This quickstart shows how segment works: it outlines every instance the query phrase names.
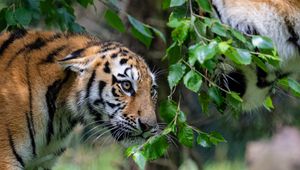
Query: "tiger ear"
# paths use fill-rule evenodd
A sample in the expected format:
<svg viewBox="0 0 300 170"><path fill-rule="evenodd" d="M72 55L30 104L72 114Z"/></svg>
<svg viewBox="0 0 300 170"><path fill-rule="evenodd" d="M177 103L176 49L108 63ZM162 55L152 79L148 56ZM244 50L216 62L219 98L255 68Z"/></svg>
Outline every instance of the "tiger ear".
<svg viewBox="0 0 300 170"><path fill-rule="evenodd" d="M59 64L66 69L69 69L75 72L79 73L83 73L90 65L93 60L94 60L95 56L87 56L79 58L75 58L69 55L63 59L58 61Z"/></svg>

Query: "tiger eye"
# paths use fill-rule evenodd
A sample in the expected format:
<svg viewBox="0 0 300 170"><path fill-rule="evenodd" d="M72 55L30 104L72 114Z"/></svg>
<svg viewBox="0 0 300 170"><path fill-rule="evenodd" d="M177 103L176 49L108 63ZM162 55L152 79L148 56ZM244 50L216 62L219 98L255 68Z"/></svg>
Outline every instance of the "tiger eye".
<svg viewBox="0 0 300 170"><path fill-rule="evenodd" d="M131 88L131 83L129 81L126 81L122 82L122 88L125 90L130 90Z"/></svg>

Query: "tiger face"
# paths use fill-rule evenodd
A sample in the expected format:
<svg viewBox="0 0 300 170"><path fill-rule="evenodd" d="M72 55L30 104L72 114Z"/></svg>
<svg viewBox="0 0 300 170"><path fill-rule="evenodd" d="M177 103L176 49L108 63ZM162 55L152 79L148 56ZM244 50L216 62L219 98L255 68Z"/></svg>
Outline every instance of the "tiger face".
<svg viewBox="0 0 300 170"><path fill-rule="evenodd" d="M78 80L76 85L74 85L75 91L68 102L68 104L75 113L82 117L87 124L93 123L97 125L106 127L114 138L126 146L135 143L141 143L157 132L157 127L155 111L155 105L157 96L155 78L144 61L143 59L119 44L115 43L105 43L102 49L103 52L77 59L73 59L72 56L68 56L60 62L63 66L70 69L78 74ZM94 136L100 139L101 134Z"/></svg>

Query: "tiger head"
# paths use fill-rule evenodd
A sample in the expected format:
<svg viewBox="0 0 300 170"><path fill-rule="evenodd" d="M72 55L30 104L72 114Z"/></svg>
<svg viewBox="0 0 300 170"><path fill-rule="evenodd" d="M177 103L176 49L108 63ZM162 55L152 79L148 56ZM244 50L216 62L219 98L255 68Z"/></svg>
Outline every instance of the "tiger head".
<svg viewBox="0 0 300 170"><path fill-rule="evenodd" d="M156 100L157 96L155 78L144 61L143 59L120 44L112 42L101 44L99 52L99 47L91 48L85 51L82 58L74 58L71 54L60 62L64 67L77 73L77 79L74 85L74 93L71 94L68 103L72 110L80 115L87 124L95 124L105 126L110 132L115 139L125 145L129 145L135 143L141 143L151 136L157 133L158 127L156 120L155 109ZM95 137L100 139L101 133Z"/></svg>

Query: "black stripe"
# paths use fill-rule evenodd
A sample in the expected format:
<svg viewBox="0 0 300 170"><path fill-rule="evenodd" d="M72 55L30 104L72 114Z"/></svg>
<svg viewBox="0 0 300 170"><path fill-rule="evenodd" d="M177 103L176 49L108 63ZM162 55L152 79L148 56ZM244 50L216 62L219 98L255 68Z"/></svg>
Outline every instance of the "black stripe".
<svg viewBox="0 0 300 170"><path fill-rule="evenodd" d="M76 50L69 55L70 56L61 60L58 61L66 61L68 60L82 57L82 53L89 48L95 46L99 46L100 44L99 42L95 41L92 41L88 42L86 46L77 50Z"/></svg>
<svg viewBox="0 0 300 170"><path fill-rule="evenodd" d="M257 87L262 88L264 88L269 86L273 83L271 81L270 83L267 79L268 74L263 70L259 67L256 67L257 83L256 82Z"/></svg>
<svg viewBox="0 0 300 170"><path fill-rule="evenodd" d="M60 156L61 155L65 152L66 148L64 147L65 148L61 148L57 151L55 153L56 156ZM49 168L49 170L50 170L50 169Z"/></svg>
<svg viewBox="0 0 300 170"><path fill-rule="evenodd" d="M102 53L100 52L105 52L111 50L116 49L120 47L120 44L115 42L105 42L105 43L101 45L101 48L99 52Z"/></svg>
<svg viewBox="0 0 300 170"><path fill-rule="evenodd" d="M129 76L127 72L128 71L132 69L132 68L129 67L124 70L124 73L128 78Z"/></svg>
<svg viewBox="0 0 300 170"><path fill-rule="evenodd" d="M128 59L123 58L123 59L120 60L120 64L122 65L127 63Z"/></svg>
<svg viewBox="0 0 300 170"><path fill-rule="evenodd" d="M299 51L300 51L300 44L298 44L299 38L299 36L294 29L295 24L290 21L286 16L284 20L287 27L288 33L289 31L290 36L288 40L288 41L292 43L297 47L298 47Z"/></svg>
<svg viewBox="0 0 300 170"><path fill-rule="evenodd" d="M99 86L98 84L99 92L99 97L102 98L102 94L103 90L106 85L106 82L102 81L99 81Z"/></svg>
<svg viewBox="0 0 300 170"><path fill-rule="evenodd" d="M97 99L92 103L95 105L96 105L104 104L104 102L102 98L98 99Z"/></svg>
<svg viewBox="0 0 300 170"><path fill-rule="evenodd" d="M30 141L32 148L32 152L34 158L36 155L36 149L35 140L34 136L33 131L29 117L29 113L24 113L26 114L26 118L27 126L29 133Z"/></svg>
<svg viewBox="0 0 300 170"><path fill-rule="evenodd" d="M116 58L118 55L118 53L113 53L112 55L111 53L111 58Z"/></svg>
<svg viewBox="0 0 300 170"><path fill-rule="evenodd" d="M212 6L214 9L216 13L218 18L222 21L221 15L219 10L218 9L213 3Z"/></svg>
<svg viewBox="0 0 300 170"><path fill-rule="evenodd" d="M48 54L46 58L43 62L44 63L53 63L54 62L54 58L62 51L68 46L64 45L59 47L58 47L53 50L53 51Z"/></svg>
<svg viewBox="0 0 300 170"><path fill-rule="evenodd" d="M111 50L118 49L120 48L117 46L111 45L113 46L110 46L105 48L101 48L101 51L100 49L99 53L103 52L103 53Z"/></svg>
<svg viewBox="0 0 300 170"><path fill-rule="evenodd" d="M47 144L49 144L51 139L51 137L53 134L54 133L53 126L54 115L56 111L56 100L61 89L63 85L63 84L67 82L69 77L70 77L71 72L67 70L66 73L66 74L63 80L60 79L55 81L52 85L49 86L45 96L46 98L47 107L48 111L48 116L47 129L46 136Z"/></svg>
<svg viewBox="0 0 300 170"><path fill-rule="evenodd" d="M17 153L14 142L12 136L11 132L9 128L7 128L7 132L9 140L9 143L14 156L15 156L16 160L19 162L22 167L24 167L24 165L25 165L23 160L19 154Z"/></svg>
<svg viewBox="0 0 300 170"><path fill-rule="evenodd" d="M83 52L86 48L82 48L80 49L79 49L71 53L70 56L59 61L66 61L72 59L79 58Z"/></svg>
<svg viewBox="0 0 300 170"><path fill-rule="evenodd" d="M136 127L130 123L126 121L123 121L123 123L133 128L134 129L136 129ZM128 130L132 130L130 129L127 127ZM126 128L126 126L123 127ZM129 118L129 120L130 120L130 119Z"/></svg>
<svg viewBox="0 0 300 170"><path fill-rule="evenodd" d="M113 75L112 76L112 85L114 85L115 83L119 83L118 82L117 78Z"/></svg>
<svg viewBox="0 0 300 170"><path fill-rule="evenodd" d="M56 34L52 36L48 39L44 40L41 38L40 37L38 38L33 42L29 44L25 45L25 47L24 47L19 50L18 51L15 55L11 57L7 64L6 69L8 69L13 62L17 57L19 55L22 53L27 53L33 50L40 49L48 44L48 43L53 41L61 37L61 34Z"/></svg>
<svg viewBox="0 0 300 170"><path fill-rule="evenodd" d="M118 73L117 76L125 78L126 77L128 77L126 75Z"/></svg>
<svg viewBox="0 0 300 170"><path fill-rule="evenodd" d="M109 62L107 61L104 66L103 71L106 73L110 73L111 71L109 66Z"/></svg>
<svg viewBox="0 0 300 170"><path fill-rule="evenodd" d="M120 103L116 104L108 102L106 102L107 105L113 109L118 106L120 106Z"/></svg>
<svg viewBox="0 0 300 170"><path fill-rule="evenodd" d="M27 33L27 31L23 29L19 29L21 30L17 30L11 33L8 39L4 41L0 48L0 54L1 56L4 52L6 48L7 49L9 46L11 44L16 40L21 38L25 36Z"/></svg>
<svg viewBox="0 0 300 170"><path fill-rule="evenodd" d="M112 93L114 97L119 97L119 96L116 92L116 88L113 87L112 89Z"/></svg>
<svg viewBox="0 0 300 170"><path fill-rule="evenodd" d="M119 110L123 110L126 106L127 105L122 105L124 106L121 106L114 111L116 114Z"/></svg>
<svg viewBox="0 0 300 170"><path fill-rule="evenodd" d="M96 71L94 70L87 84L86 93L86 94L85 98L89 98L90 93L90 89L95 79L96 75Z"/></svg>
<svg viewBox="0 0 300 170"><path fill-rule="evenodd" d="M104 101L102 97L102 93L103 89L106 85L107 84L103 81L99 81L99 86L98 84L99 92L99 99L95 100L94 103L95 105L104 104Z"/></svg>
<svg viewBox="0 0 300 170"><path fill-rule="evenodd" d="M35 130L34 125L32 107L33 109L32 97L32 93L31 80L30 82L31 78L30 76L29 65L30 59L31 58L27 57L25 59L25 70L27 85L28 92L29 108L29 120L30 128L32 131L34 137L35 133Z"/></svg>
<svg viewBox="0 0 300 170"><path fill-rule="evenodd" d="M88 102L87 106L90 114L93 114L91 115L95 116L94 120L100 122L98 121L102 120L102 115L94 109L90 103Z"/></svg>
<svg viewBox="0 0 300 170"><path fill-rule="evenodd" d="M130 52L126 49L123 49L122 47L121 52L124 56L125 55L129 53Z"/></svg>

